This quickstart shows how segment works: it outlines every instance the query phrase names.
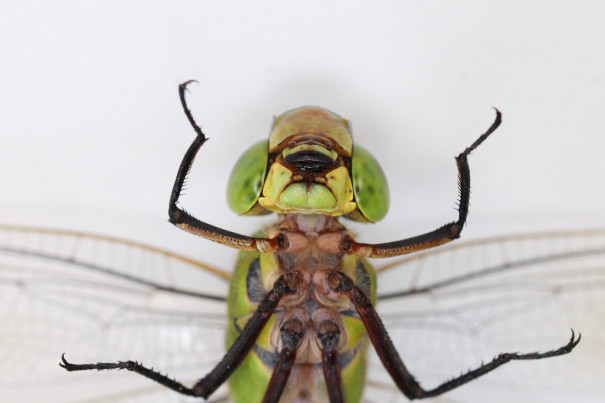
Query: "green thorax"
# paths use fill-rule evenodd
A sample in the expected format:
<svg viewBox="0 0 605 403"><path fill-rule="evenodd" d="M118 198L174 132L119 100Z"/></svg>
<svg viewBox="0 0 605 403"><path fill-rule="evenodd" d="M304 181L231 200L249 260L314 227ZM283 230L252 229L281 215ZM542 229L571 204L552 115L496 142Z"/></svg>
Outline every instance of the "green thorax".
<svg viewBox="0 0 605 403"><path fill-rule="evenodd" d="M319 351L317 346L313 346L313 310L318 309L333 312L341 326L343 342L339 349L339 360L341 364L343 387L348 403L360 401L365 381L365 357L368 341L364 326L350 303L336 302L332 305L321 296L315 295L312 287L301 289L301 295L308 295L307 299L290 303L282 301L259 337L255 346L228 381L234 402L260 402L268 384L272 371L272 365L278 354L279 329L286 313L301 309L308 315L307 328L310 344L297 352L297 361L282 397L282 402L286 402L298 396L300 384L305 385L316 394L312 401L328 401L320 358L312 352ZM279 274L286 270L305 268L311 276L314 270L339 269L347 275L375 301L376 284L374 271L368 261L349 255L322 254L311 245L308 250L295 256L241 252L231 281L228 303L229 325L226 340L227 348L231 345ZM256 235L261 236L274 236L277 226ZM296 216L290 216L280 223L282 229L285 221L294 220ZM311 221L316 216L310 216Z"/></svg>

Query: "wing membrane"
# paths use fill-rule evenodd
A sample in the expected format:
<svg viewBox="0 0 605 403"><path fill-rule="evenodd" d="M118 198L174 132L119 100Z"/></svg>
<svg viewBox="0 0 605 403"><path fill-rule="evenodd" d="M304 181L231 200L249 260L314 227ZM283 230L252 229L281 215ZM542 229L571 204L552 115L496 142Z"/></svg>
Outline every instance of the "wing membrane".
<svg viewBox="0 0 605 403"><path fill-rule="evenodd" d="M602 396L605 391L601 381L605 376L605 329L602 320L605 316L605 229L507 236L457 244L395 261L377 269L379 273L379 311L402 357L415 376L427 387L434 386L503 352L524 352L549 350L564 345L571 335L570 328L582 333L582 343L571 355L541 361L509 364L487 376L446 396L464 396L464 400L481 400L481 393L502 396L502 401L513 399L540 401L595 399ZM387 380L376 362L374 379ZM508 396L512 390L519 396Z"/></svg>
<svg viewBox="0 0 605 403"><path fill-rule="evenodd" d="M229 275L183 257L145 245L88 234L15 227L0 227L0 293L2 328L0 339L2 395L11 401L134 401L149 402L188 401L183 397L152 384L137 375L121 373L91 373L69 374L57 366L61 352L74 362L136 359L190 382L204 375L223 354L224 303ZM429 388L503 351L547 350L564 344L570 336L569 327L583 334L583 341L571 355L539 362L512 363L439 399L458 401L506 401L596 401L604 395L605 332L601 319L605 317L605 229L502 237L456 244L398 260L378 268L381 297L378 308L405 362L420 382ZM375 356L371 356L366 401L406 401L395 389Z"/></svg>
<svg viewBox="0 0 605 403"><path fill-rule="evenodd" d="M117 373L68 373L57 365L63 351L72 362L89 362L137 359L187 381L203 376L223 354L223 337L228 274L178 255L145 245L103 236L63 231L0 226L0 293L2 329L0 339L0 382L13 401L35 401L43 397L45 401L84 401L88 399L114 401L121 399L127 401L153 401L153 396L158 395L158 401L181 401L173 392L164 394L164 390L133 374Z"/></svg>

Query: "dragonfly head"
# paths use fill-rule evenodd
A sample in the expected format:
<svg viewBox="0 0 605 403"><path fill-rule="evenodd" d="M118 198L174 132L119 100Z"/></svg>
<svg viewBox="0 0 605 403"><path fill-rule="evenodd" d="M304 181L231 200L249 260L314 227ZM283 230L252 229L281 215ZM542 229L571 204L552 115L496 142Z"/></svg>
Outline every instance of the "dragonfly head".
<svg viewBox="0 0 605 403"><path fill-rule="evenodd" d="M281 214L321 214L333 216L343 215L354 220L374 222L383 218L388 208L388 189L384 175L377 162L369 153L359 146L354 147L348 122L336 114L320 107L308 106L288 111L275 118L269 140L257 143L247 150L237 163L231 175L227 194L230 207L239 214L253 215L274 212Z"/></svg>

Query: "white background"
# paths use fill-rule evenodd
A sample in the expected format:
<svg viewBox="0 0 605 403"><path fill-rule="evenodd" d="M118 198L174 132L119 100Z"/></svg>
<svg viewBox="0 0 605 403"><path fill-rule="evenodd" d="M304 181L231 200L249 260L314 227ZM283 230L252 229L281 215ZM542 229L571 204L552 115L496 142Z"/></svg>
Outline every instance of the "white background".
<svg viewBox="0 0 605 403"><path fill-rule="evenodd" d="M225 186L232 164L249 145L267 136L273 115L306 104L325 106L351 121L356 139L380 160L391 186L391 210L382 224L355 227L363 241L387 241L428 231L455 218L456 172L453 158L489 127L494 117L493 105L503 111L503 126L470 157L473 187L471 212L464 237L536 228L605 224L604 98L605 92L605 7L602 2L525 1L401 2L316 1L284 2L203 1L31 2L3 2L0 9L0 221L95 230L165 246L229 268L235 253L180 232L166 223L169 192L182 155L195 135L178 104L177 84L188 79L197 79L188 96L193 113L211 140L201 149L183 204L194 215L231 230L249 233L270 220L234 217L224 203Z"/></svg>

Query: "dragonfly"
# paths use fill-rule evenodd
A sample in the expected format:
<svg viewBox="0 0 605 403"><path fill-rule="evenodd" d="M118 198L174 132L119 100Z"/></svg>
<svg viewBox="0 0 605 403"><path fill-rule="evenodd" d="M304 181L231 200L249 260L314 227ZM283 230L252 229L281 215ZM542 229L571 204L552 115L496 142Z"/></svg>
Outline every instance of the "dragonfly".
<svg viewBox="0 0 605 403"><path fill-rule="evenodd" d="M367 400L429 397L453 390L502 366L491 378L522 360L536 360L536 369L556 361L567 387L561 392L598 394L599 364L603 359L599 314L602 307L604 230L571 231L502 237L422 251L457 238L467 218L470 180L467 156L500 124L500 112L491 128L457 158L460 180L459 220L419 237L383 244L358 244L337 220L340 215L358 221L378 222L386 213L388 196L385 178L376 160L360 146L353 146L346 121L331 112L314 107L296 109L276 118L270 140L254 144L237 163L229 183L229 206L239 214L278 213L282 221L252 238L224 230L193 218L177 204L187 174L205 137L187 107L184 96L188 82L178 87L183 108L197 136L182 162L171 197L170 214L172 223L197 235L243 250L233 274L158 248L109 237L57 230L2 226L3 307L7 306L3 347L11 379L30 380L52 372L40 365L59 345L88 364L73 363L64 356L60 365L79 376L90 370L128 369L185 395L242 401L360 401L364 384ZM198 378L200 369L209 372L204 379L186 384L135 361L114 361L125 356L151 357L154 366L186 380ZM541 380L537 369L517 381L537 390L557 386L550 369ZM415 253L373 269L364 258L390 257ZM145 391L111 393L106 399L130 398ZM57 401L80 399L74 389ZM366 362L364 358L370 342L377 353ZM227 328L227 354L223 357L222 334ZM580 337L568 328L580 329L585 336L580 344ZM455 373L474 364L474 369L455 377ZM229 395L222 385L227 378L230 384ZM443 339L430 338L430 334L448 335ZM507 345L519 350L497 350Z"/></svg>

